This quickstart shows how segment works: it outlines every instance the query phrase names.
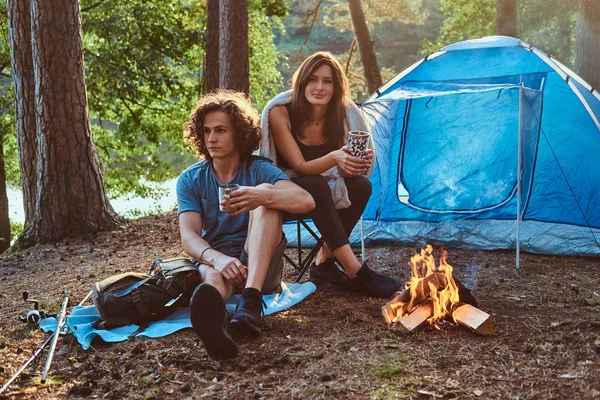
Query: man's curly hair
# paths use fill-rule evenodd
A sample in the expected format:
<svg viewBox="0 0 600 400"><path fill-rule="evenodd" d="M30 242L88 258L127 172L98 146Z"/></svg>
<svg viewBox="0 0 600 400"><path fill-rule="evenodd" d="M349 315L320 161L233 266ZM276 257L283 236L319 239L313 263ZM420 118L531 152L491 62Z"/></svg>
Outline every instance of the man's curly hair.
<svg viewBox="0 0 600 400"><path fill-rule="evenodd" d="M207 114L216 111L222 111L229 115L235 134L235 141L236 149L240 154L242 158L247 158L258 148L261 137L258 112L244 93L230 90L217 90L217 91L207 94L198 100L196 107L190 114L190 120L185 123L183 137L184 141L193 148L200 157L208 160L212 160L204 140L204 121Z"/></svg>

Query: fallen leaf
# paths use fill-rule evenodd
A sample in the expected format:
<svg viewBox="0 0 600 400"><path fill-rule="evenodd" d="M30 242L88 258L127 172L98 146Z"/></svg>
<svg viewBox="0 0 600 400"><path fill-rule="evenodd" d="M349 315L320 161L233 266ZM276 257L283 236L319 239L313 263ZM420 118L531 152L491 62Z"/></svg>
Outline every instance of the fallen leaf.
<svg viewBox="0 0 600 400"><path fill-rule="evenodd" d="M443 396L436 393L423 390L417 390L418 393L434 397L439 398L443 398Z"/></svg>
<svg viewBox="0 0 600 400"><path fill-rule="evenodd" d="M475 396L480 397L483 393L483 391L479 390L474 390L473 393Z"/></svg>
<svg viewBox="0 0 600 400"><path fill-rule="evenodd" d="M560 375L559 378L570 379L575 379L580 378L583 376L568 374L562 374L564 375Z"/></svg>

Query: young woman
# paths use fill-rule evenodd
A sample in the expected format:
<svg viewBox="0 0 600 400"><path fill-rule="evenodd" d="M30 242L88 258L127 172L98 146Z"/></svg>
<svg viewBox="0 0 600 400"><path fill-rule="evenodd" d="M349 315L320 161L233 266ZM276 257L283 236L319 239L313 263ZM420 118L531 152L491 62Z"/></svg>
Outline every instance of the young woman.
<svg viewBox="0 0 600 400"><path fill-rule="evenodd" d="M372 168L373 150L369 148L363 158L352 157L346 144L348 131L357 119L364 127L364 123L357 108L348 98L348 82L340 64L329 52L317 52L305 60L292 78L292 91L277 95L263 111L263 119L268 120L268 124L263 122L263 128L274 142L277 165L290 175L292 180L311 194L317 206L309 215L324 238L325 244L308 271L311 280L325 282L377 297L391 297L401 286L401 282L396 279L378 274L357 260L350 247L348 238L364 210L371 194L371 184L364 174ZM334 263L334 256L343 268L343 273ZM352 111L350 119L347 110ZM261 147L261 155L265 153Z"/></svg>

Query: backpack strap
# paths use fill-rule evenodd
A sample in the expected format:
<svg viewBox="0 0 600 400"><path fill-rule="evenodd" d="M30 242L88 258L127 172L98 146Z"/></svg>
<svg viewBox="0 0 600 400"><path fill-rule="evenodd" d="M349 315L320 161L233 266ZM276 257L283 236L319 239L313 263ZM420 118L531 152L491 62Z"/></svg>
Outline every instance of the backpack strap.
<svg viewBox="0 0 600 400"><path fill-rule="evenodd" d="M99 330L110 330L122 327L124 326L135 325L129 318L112 318L107 320L97 319L92 325L93 328ZM135 336L139 333L143 331L148 327L148 323L143 323L139 325L138 329L129 335L128 334L128 338L131 338Z"/></svg>

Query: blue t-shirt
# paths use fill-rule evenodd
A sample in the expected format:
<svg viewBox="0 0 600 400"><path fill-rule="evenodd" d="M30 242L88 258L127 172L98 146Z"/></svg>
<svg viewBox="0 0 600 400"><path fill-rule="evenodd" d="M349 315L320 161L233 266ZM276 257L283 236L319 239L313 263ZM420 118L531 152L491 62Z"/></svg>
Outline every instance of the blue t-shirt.
<svg viewBox="0 0 600 400"><path fill-rule="evenodd" d="M203 225L202 237L213 247L218 247L226 242L242 243L246 240L249 221L249 212L236 216L231 217L219 209L218 186L227 183L238 184L242 186L256 186L263 183L275 184L278 180L289 180L286 174L274 165L268 159L253 156L242 161L239 169L231 181L220 183L217 179L211 162L207 160L201 161L193 165L182 172L178 179L176 189L178 205L178 215L184 212L191 211L197 212L202 215Z"/></svg>

